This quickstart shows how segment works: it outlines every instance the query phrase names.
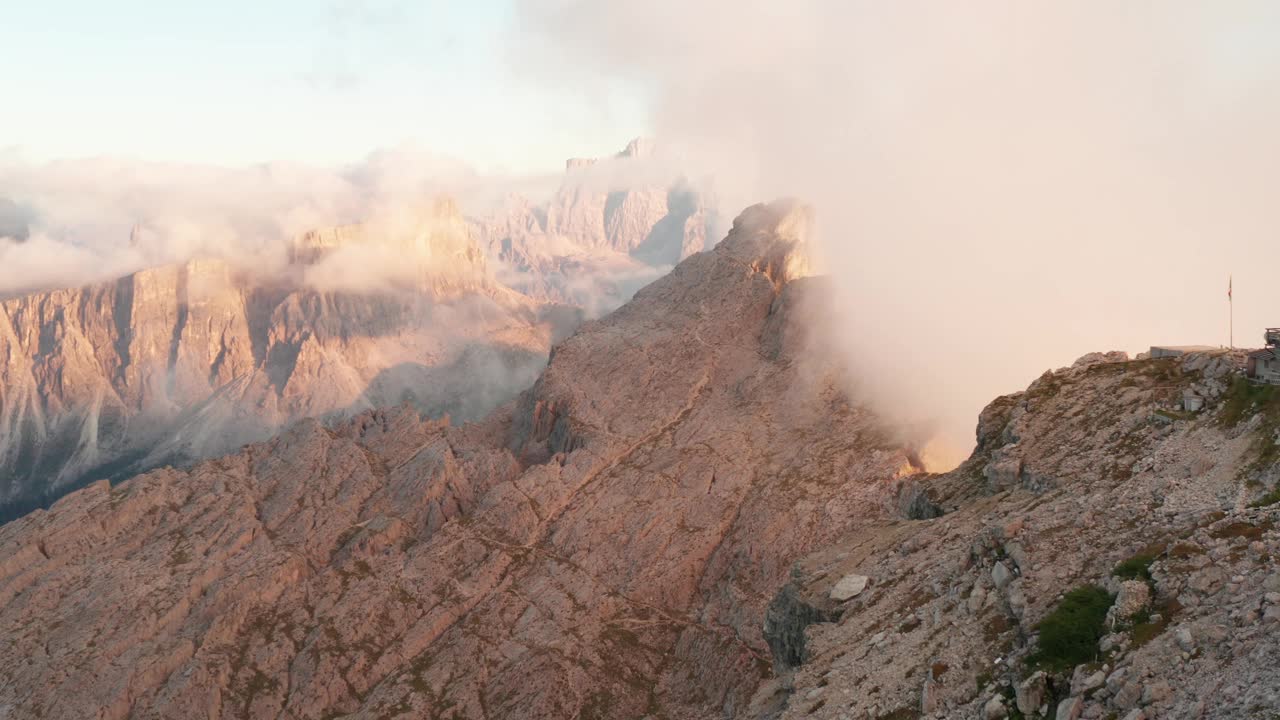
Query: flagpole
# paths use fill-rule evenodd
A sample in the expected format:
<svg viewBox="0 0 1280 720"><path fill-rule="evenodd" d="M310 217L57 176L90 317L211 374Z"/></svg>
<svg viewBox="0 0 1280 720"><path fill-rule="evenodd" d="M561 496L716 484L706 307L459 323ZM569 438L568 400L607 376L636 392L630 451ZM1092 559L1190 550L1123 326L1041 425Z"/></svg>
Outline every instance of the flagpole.
<svg viewBox="0 0 1280 720"><path fill-rule="evenodd" d="M1234 333L1233 324L1234 320L1233 305L1233 282L1231 276L1229 276L1229 290L1228 294L1229 300L1229 338L1230 348L1234 350Z"/></svg>

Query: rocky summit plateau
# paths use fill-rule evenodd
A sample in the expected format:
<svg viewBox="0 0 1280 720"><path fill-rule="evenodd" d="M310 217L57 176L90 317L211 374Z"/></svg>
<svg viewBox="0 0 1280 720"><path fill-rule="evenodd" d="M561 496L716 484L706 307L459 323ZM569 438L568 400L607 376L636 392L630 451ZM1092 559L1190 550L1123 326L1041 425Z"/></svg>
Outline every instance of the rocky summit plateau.
<svg viewBox="0 0 1280 720"><path fill-rule="evenodd" d="M812 216L803 204L782 201L747 208L719 244L686 257L615 310L556 340L532 387L469 423L451 423L410 404L359 410L341 422L301 419L270 439L180 468L162 467L121 482L99 481L0 527L0 718L275 718L293 720L432 718L831 718L864 720L1046 718L1271 718L1280 715L1280 490L1280 393L1242 378L1240 354L1223 351L1135 361L1120 353L1093 353L991 403L978 417L973 456L949 473L928 473L895 425L847 395L840 367L821 354L822 316L832 301L823 278L809 276L805 245Z"/></svg>

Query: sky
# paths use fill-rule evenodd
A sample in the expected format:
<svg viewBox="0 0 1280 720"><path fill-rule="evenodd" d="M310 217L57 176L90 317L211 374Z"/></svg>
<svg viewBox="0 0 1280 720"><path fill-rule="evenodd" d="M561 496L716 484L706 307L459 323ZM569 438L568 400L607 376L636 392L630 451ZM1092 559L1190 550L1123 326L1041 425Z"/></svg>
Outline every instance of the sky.
<svg viewBox="0 0 1280 720"><path fill-rule="evenodd" d="M230 165L285 161L332 165L356 162L380 148L410 146L461 159L481 171L534 172L561 167L565 157L611 153L645 130L642 109L634 93L598 91L588 96L571 87L531 84L507 48L516 16L512 0L248 0L196 1L0 0L0 85L10 100L0 120L0 151L35 162L106 155L149 161Z"/></svg>

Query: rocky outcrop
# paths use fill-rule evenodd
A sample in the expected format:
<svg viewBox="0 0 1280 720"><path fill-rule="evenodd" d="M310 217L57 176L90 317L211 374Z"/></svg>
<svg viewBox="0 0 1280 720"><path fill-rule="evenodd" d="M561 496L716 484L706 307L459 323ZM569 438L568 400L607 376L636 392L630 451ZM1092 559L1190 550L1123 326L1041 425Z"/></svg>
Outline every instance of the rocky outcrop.
<svg viewBox="0 0 1280 720"><path fill-rule="evenodd" d="M895 509L898 476L909 470L908 453L809 364L802 308L825 301L819 285L793 274L802 240L791 232L806 212L790 203L751 208L715 250L690 257L612 314L587 324L556 346L545 372L518 401L478 424L455 426L424 420L410 410L370 411L331 428L307 420L267 443L184 470L158 470L114 486L98 483L0 529L0 705L15 715L66 718L288 717L691 718L740 715L772 662L763 628L768 606L798 558Z"/></svg>
<svg viewBox="0 0 1280 720"><path fill-rule="evenodd" d="M482 421L461 426L425 419L413 409L369 410L341 423L300 422L274 439L183 470L159 469L117 485L98 482L0 530L0 709L16 717L559 718L1237 718L1279 713L1280 612L1279 395L1241 380L1232 352L1133 361L1109 352L1045 374L1023 391L997 399L980 414L975 453L952 473L924 474L877 418L842 395L811 348L807 318L826 302L822 284L804 275L805 208L783 201L746 210L716 249L690 257L623 306L558 343L536 384ZM1189 391L1202 399L1196 412L1183 405Z"/></svg>
<svg viewBox="0 0 1280 720"><path fill-rule="evenodd" d="M561 185L547 202L536 204L521 196L512 196L496 212L471 220L475 232L503 283L534 298L585 306L603 313L624 302L640 287L680 261L707 248L707 238L713 218L699 194L680 180L670 181L654 163L652 142L639 138L611 159L569 159Z"/></svg>
<svg viewBox="0 0 1280 720"><path fill-rule="evenodd" d="M1238 357L1225 351L1166 359L1129 361L1119 353L1096 354L1037 379L1026 391L997 399L981 414L975 454L952 473L905 478L906 498L926 497L942 514L913 512L917 502L898 503L903 519L873 519L832 545L803 558L792 570L792 583L775 597L775 606L798 607L793 598L827 598L836 579L856 575L873 579L866 589L788 642L803 649L803 664L775 663L777 677L763 681L752 707L772 706L755 717L870 718L1244 718L1280 713L1280 682L1266 669L1280 657L1280 594L1273 559L1280 550L1275 428L1280 425L1280 397L1237 376ZM1105 613L1058 615L1054 627L1087 639L1082 660L1056 654L1063 646L1042 644L1046 621L1071 592L1099 587ZM1184 411L1181 400L1189 389L1207 400L1201 412Z"/></svg>
<svg viewBox="0 0 1280 720"><path fill-rule="evenodd" d="M577 319L536 305L497 284L456 207L444 201L408 218L401 227L345 227L309 234L295 242L287 275L265 279L221 260L206 259L141 271L115 281L85 288L38 293L0 302L0 522L44 504L90 480L126 478L142 469L217 455L266 437L298 418L349 414L409 400L430 415L477 419L528 386L543 366L550 342ZM360 276L389 254L394 259L391 275Z"/></svg>

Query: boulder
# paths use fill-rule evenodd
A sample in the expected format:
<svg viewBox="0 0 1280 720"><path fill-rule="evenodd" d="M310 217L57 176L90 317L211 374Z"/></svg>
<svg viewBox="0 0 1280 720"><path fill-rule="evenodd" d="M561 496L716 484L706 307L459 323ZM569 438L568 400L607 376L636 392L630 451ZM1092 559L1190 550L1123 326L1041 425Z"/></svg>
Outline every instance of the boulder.
<svg viewBox="0 0 1280 720"><path fill-rule="evenodd" d="M1079 696L1073 696L1059 703L1055 716L1055 720L1077 720L1081 715L1083 708L1083 699Z"/></svg>
<svg viewBox="0 0 1280 720"><path fill-rule="evenodd" d="M1175 640L1178 645L1183 651L1190 652L1195 648L1196 644L1192 633L1189 627L1184 625L1177 628L1174 635Z"/></svg>
<svg viewBox="0 0 1280 720"><path fill-rule="evenodd" d="M1110 351L1108 352L1091 352L1084 355L1075 360L1071 367L1074 368L1086 367L1092 365L1107 363L1124 362L1130 360L1126 351Z"/></svg>
<svg viewBox="0 0 1280 720"><path fill-rule="evenodd" d="M991 572L992 580L998 589L1004 589L1013 580L1014 576L1011 570L1007 567L1003 561L997 561L993 567Z"/></svg>
<svg viewBox="0 0 1280 720"><path fill-rule="evenodd" d="M938 708L939 702L939 687L937 682L932 679L928 679L924 683L921 694L920 712L926 715L932 714Z"/></svg>
<svg viewBox="0 0 1280 720"><path fill-rule="evenodd" d="M1151 597L1151 588L1146 582L1139 580L1126 580L1121 583L1116 600L1108 612L1109 625L1113 627L1130 619L1139 612L1150 607Z"/></svg>
<svg viewBox="0 0 1280 720"><path fill-rule="evenodd" d="M1263 589L1268 592L1280 592L1280 573L1272 573L1265 578L1263 582Z"/></svg>
<svg viewBox="0 0 1280 720"><path fill-rule="evenodd" d="M1024 715L1028 716L1037 711L1044 702L1047 687L1045 672L1037 671L1017 686L1015 699L1018 710Z"/></svg>
<svg viewBox="0 0 1280 720"><path fill-rule="evenodd" d="M1136 681L1130 681L1123 686L1116 694L1113 701L1116 706L1122 709L1134 708L1137 705L1143 694L1143 687Z"/></svg>
<svg viewBox="0 0 1280 720"><path fill-rule="evenodd" d="M867 586L869 579L867 576L855 574L849 574L840 579L831 590L828 596L832 599L841 602L846 601L860 594Z"/></svg>
<svg viewBox="0 0 1280 720"><path fill-rule="evenodd" d="M983 708L983 717L987 720L1001 720L1008 716L1008 709L1006 706L1004 697L1000 695L995 695L987 701Z"/></svg>

